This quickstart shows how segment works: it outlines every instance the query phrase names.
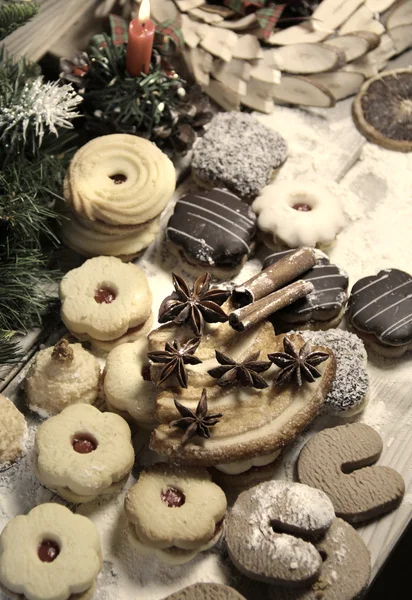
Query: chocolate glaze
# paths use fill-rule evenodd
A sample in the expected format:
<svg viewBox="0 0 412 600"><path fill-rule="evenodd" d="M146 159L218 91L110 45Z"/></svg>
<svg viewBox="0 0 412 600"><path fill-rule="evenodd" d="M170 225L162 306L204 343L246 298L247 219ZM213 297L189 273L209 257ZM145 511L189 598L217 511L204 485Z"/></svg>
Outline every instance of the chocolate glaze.
<svg viewBox="0 0 412 600"><path fill-rule="evenodd" d="M353 286L349 302L349 316L354 327L364 332L374 334L381 343L392 346L399 346L408 344L412 342L412 276L405 272L397 269L387 269L380 272L376 275L362 278Z"/></svg>
<svg viewBox="0 0 412 600"><path fill-rule="evenodd" d="M251 245L256 232L256 217L250 207L239 200L237 196L226 190L214 189L210 191L187 194L178 200L173 214L170 219L166 230L168 239L183 251L185 255L197 264L207 267L231 267L239 265L243 258L251 253Z"/></svg>
<svg viewBox="0 0 412 600"><path fill-rule="evenodd" d="M327 256L319 252L319 256L314 267L309 270L298 278L312 283L314 287L314 291L278 312L276 316L286 321L290 321L293 317L294 322L305 323L309 321L324 320L332 319L337 316L345 305L347 300L348 277L346 273L340 269L335 265L331 264ZM286 255L295 251L293 250L286 250L288 251L277 252L267 257L264 262L263 269L278 261Z"/></svg>

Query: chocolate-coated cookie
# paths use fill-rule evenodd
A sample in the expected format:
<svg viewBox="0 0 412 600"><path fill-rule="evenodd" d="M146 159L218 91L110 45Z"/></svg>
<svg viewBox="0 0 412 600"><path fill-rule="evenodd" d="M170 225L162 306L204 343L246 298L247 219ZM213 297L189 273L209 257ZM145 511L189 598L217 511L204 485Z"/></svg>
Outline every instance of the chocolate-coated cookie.
<svg viewBox="0 0 412 600"><path fill-rule="evenodd" d="M232 588L224 585L212 583L198 583L183 589L165 598L165 600L245 600L244 596L240 594Z"/></svg>
<svg viewBox="0 0 412 600"><path fill-rule="evenodd" d="M168 239L179 251L186 261L193 265L210 269L216 268L230 270L239 266L247 259L251 252L256 231L256 217L250 207L241 202L239 198L229 191L217 188L212 190L186 194L177 201L173 214L168 223L166 231Z"/></svg>
<svg viewBox="0 0 412 600"><path fill-rule="evenodd" d="M381 270L377 275L362 278L353 286L349 302L349 314L350 320L355 329L365 334L364 338L366 342L370 342L377 351L389 356L399 356L412 346L412 276L405 272L397 269Z"/></svg>
<svg viewBox="0 0 412 600"><path fill-rule="evenodd" d="M304 325L310 328L325 329L338 325L342 317L347 300L348 276L344 271L335 265L330 263L329 258L323 253L318 250L316 264L309 270L298 278L312 283L315 289L305 297L298 300L289 306L276 313L275 319L284 331L298 325ZM271 254L264 260L263 269L275 263L287 255L296 251L292 249Z"/></svg>

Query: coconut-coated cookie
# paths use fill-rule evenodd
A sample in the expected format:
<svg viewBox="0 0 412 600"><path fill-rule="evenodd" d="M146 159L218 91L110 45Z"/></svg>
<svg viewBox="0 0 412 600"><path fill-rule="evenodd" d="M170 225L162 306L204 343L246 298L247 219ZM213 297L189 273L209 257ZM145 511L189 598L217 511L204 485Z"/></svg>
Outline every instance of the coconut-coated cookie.
<svg viewBox="0 0 412 600"><path fill-rule="evenodd" d="M383 448L382 440L377 432L367 424L353 423L324 430L311 437L300 453L297 464L297 477L301 482L324 491L332 501L337 516L351 523L357 523L378 517L397 508L403 498L405 486L402 476L392 468L384 466L371 466L378 460Z"/></svg>
<svg viewBox="0 0 412 600"><path fill-rule="evenodd" d="M247 600L234 589L225 585L212 583L197 583L181 590L165 598L164 600Z"/></svg>
<svg viewBox="0 0 412 600"><path fill-rule="evenodd" d="M58 413L68 406L79 403L92 404L98 399L100 384L100 367L94 356L82 348L81 344L70 344L66 339L62 339L54 346L39 351L30 369L26 379L26 391L27 403L30 409L42 415L53 415Z"/></svg>
<svg viewBox="0 0 412 600"><path fill-rule="evenodd" d="M75 336L82 340L94 339L104 341L111 341L116 340L127 333L129 329L143 325L151 315L152 296L145 273L134 264L125 264L119 258L102 256L87 260L81 267L69 271L63 278L60 284L61 312L62 319L66 326Z"/></svg>
<svg viewBox="0 0 412 600"><path fill-rule="evenodd" d="M252 199L257 196L260 190L270 182L274 169L279 168L287 159L287 144L281 135L262 124L251 115L239 112L217 113L211 122L204 136L195 144L192 162L192 169L195 181L204 187L215 187L226 188L245 199Z"/></svg>
<svg viewBox="0 0 412 600"><path fill-rule="evenodd" d="M230 559L241 572L251 578L273 584L300 587L311 585L318 578L322 565L322 560L312 541L325 534L335 517L332 503L325 493L305 485L275 480L263 483L240 494L227 518L226 527L226 540Z"/></svg>
<svg viewBox="0 0 412 600"><path fill-rule="evenodd" d="M64 498L71 502L80 503L88 502L103 494L109 494L120 489L126 481L134 463L134 451L131 441L130 427L121 416L111 413L102 413L92 406L78 404L67 408L58 415L50 418L39 426L36 434L35 443L36 457L35 472L41 482Z"/></svg>
<svg viewBox="0 0 412 600"><path fill-rule="evenodd" d="M160 463L141 473L137 482L128 492L125 499L125 510L128 521L128 532L129 540L139 553L156 556L160 560L168 564L181 564L189 561L200 552L209 548L217 542L222 533L222 521L225 515L227 504L225 495L221 489L211 481L211 477L206 470L188 467L180 468Z"/></svg>
<svg viewBox="0 0 412 600"><path fill-rule="evenodd" d="M90 600L94 592L96 578L102 566L102 555L99 534L95 525L86 517L74 514L67 508L58 504L46 503L32 509L28 515L20 515L11 520L3 530L0 536L0 582L9 597L28 600Z"/></svg>
<svg viewBox="0 0 412 600"><path fill-rule="evenodd" d="M18 460L25 452L24 445L24 441L27 431L26 421L22 413L16 407L11 400L0 393L0 469L5 466Z"/></svg>

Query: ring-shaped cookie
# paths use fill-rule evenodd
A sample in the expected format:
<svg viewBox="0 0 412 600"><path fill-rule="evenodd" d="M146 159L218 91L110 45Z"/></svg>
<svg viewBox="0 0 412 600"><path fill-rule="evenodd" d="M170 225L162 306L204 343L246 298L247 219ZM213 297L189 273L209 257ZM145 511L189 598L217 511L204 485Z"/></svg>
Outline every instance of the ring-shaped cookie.
<svg viewBox="0 0 412 600"><path fill-rule="evenodd" d="M127 134L113 134L93 139L79 149L71 161L65 184L65 200L75 213L91 221L102 221L107 224L122 226L138 225L156 217L164 208L172 196L176 186L176 176L173 164L168 157L151 142L143 138Z"/></svg>
<svg viewBox="0 0 412 600"><path fill-rule="evenodd" d="M80 339L85 340L92 338L104 341L108 341L118 338L123 335L131 328L141 325L148 319L151 312L152 295L144 272L137 265L123 263L119 258L100 256L86 261L81 267L74 269L65 275L60 284L60 296L62 303L61 312L62 320L70 331Z"/></svg>
<svg viewBox="0 0 412 600"><path fill-rule="evenodd" d="M333 242L336 236L344 227L345 219L340 200L325 187L317 183L298 180L299 181L284 181L266 186L252 205L253 210L258 214L258 228L266 234L265 241L270 247L285 246L292 248L300 246L318 247L327 247Z"/></svg>

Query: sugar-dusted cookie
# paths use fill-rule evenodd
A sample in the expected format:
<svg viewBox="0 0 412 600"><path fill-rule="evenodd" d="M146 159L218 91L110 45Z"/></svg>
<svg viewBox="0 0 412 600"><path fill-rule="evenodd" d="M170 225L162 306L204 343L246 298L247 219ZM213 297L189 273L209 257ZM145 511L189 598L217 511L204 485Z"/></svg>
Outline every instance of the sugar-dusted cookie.
<svg viewBox="0 0 412 600"><path fill-rule="evenodd" d="M408 350L412 348L412 276L405 272L397 269L381 270L377 275L362 278L353 286L349 302L349 318L352 325L359 333L364 341L380 354L390 357L397 357L402 355Z"/></svg>
<svg viewBox="0 0 412 600"><path fill-rule="evenodd" d="M234 589L225 585L212 583L197 583L181 590L165 598L164 600L247 600Z"/></svg>
<svg viewBox="0 0 412 600"><path fill-rule="evenodd" d="M329 347L333 351L336 361L336 374L331 388L325 399L325 408L329 411L342 417L351 417L364 409L369 399L369 376L366 368L367 362L367 354L363 342L357 335L341 329L332 329L325 331L299 331L305 341L309 341L311 344Z"/></svg>
<svg viewBox="0 0 412 600"><path fill-rule="evenodd" d="M383 448L382 440L377 432L366 424L354 423L324 430L310 438L301 451L297 464L297 476L300 481L324 491L331 499L337 515L351 523L357 523L375 518L393 510L398 507L404 495L405 485L402 476L392 468L384 466L371 466L378 460Z"/></svg>
<svg viewBox="0 0 412 600"><path fill-rule="evenodd" d="M262 124L249 114L237 112L217 113L210 124L204 136L195 144L192 162L192 170L196 182L205 187L220 187L227 188L245 199L253 199L265 185L269 183L273 175L274 170L279 168L287 159L287 144L281 135Z"/></svg>
<svg viewBox="0 0 412 600"><path fill-rule="evenodd" d="M151 429L156 423L154 415L155 405L155 397L158 391L152 381L147 381L143 375L143 371L146 361L147 343L145 339L141 339L135 342L127 344L122 344L111 351L107 357L104 375L104 394L109 409L120 414L128 420L135 422L142 428Z"/></svg>
<svg viewBox="0 0 412 600"><path fill-rule="evenodd" d="M129 426L123 418L113 413L102 413L92 406L79 404L67 408L58 415L51 418L41 424L37 431L35 441L36 459L35 468L36 474L42 483L69 501L77 503L89 502L100 495L106 495L120 489L126 481L134 463L134 454Z"/></svg>
<svg viewBox="0 0 412 600"><path fill-rule="evenodd" d="M81 344L70 344L66 339L62 339L54 346L39 351L30 369L26 379L26 389L27 403L30 409L42 415L51 415L59 413L68 406L79 403L92 404L97 400L100 388L100 367L94 356L82 348Z"/></svg>
<svg viewBox="0 0 412 600"><path fill-rule="evenodd" d="M11 400L0 394L0 470L19 459L25 453L25 448L24 443L27 432L27 428L25 418L15 406Z"/></svg>
<svg viewBox="0 0 412 600"><path fill-rule="evenodd" d="M236 196L229 191L216 188L212 190L186 194L177 201L173 214L170 218L167 227L166 232L170 247L187 263L195 267L207 269L212 275L224 278L232 275L239 270L253 250L256 230L256 217L252 210Z"/></svg>
<svg viewBox="0 0 412 600"><path fill-rule="evenodd" d="M178 468L164 464L156 464L152 468L142 472L137 482L128 492L125 499L125 510L128 521L128 534L131 544L142 554L155 556L160 560L168 564L182 564L189 561L200 552L213 546L222 535L222 522L225 516L227 504L225 495L221 489L211 481L211 477L206 470L188 467Z"/></svg>
<svg viewBox="0 0 412 600"><path fill-rule="evenodd" d="M370 557L369 552L363 540L358 532L343 520L336 518L322 538L313 544L323 559L322 565L319 577L308 589L296 589L289 587L270 586L268 590L270 600L354 600L362 597L369 583L370 575Z"/></svg>
<svg viewBox="0 0 412 600"><path fill-rule="evenodd" d="M252 207L258 216L258 227L264 234L265 243L270 247L281 249L285 247L294 248L298 246L327 247L331 245L337 235L343 228L345 224L345 219L341 203L338 197L322 184L303 180L275 182L264 188L257 199L253 203Z"/></svg>
<svg viewBox="0 0 412 600"><path fill-rule="evenodd" d="M112 134L93 139L78 150L71 161L66 177L64 191L65 200L67 204L79 218L85 219L92 228L115 234L123 233L138 228L160 214L173 194L176 182L175 168L169 158L150 141L137 136L126 134Z"/></svg>
<svg viewBox="0 0 412 600"><path fill-rule="evenodd" d="M96 578L102 566L102 555L99 534L95 525L86 517L74 514L67 508L58 504L46 503L32 509L28 515L20 515L11 520L2 531L0 538L0 582L9 597L28 600L91 600L95 589Z"/></svg>
<svg viewBox="0 0 412 600"><path fill-rule="evenodd" d="M317 249L315 265L297 278L306 281L310 281L315 288L306 296L298 300L289 306L275 313L272 317L277 328L286 331L293 328L326 329L337 326L343 317L347 300L348 277L345 271L330 262L329 258L322 252ZM292 254L296 250L283 250L270 255L264 260L263 270L276 263L287 255Z"/></svg>
<svg viewBox="0 0 412 600"><path fill-rule="evenodd" d="M125 264L119 259L112 257L101 256L87 260L81 267L68 272L63 278L60 284L61 312L62 319L66 326L76 337L82 340L118 341L133 328L143 326L151 315L152 296L145 273L134 264Z"/></svg>
<svg viewBox="0 0 412 600"><path fill-rule="evenodd" d="M266 482L240 494L227 518L226 527L226 541L230 559L239 570L250 578L274 584L298 587L305 587L315 582L322 568L322 559L312 542L317 538L325 534L335 517L333 506L327 495L320 491L301 484L275 480Z"/></svg>

